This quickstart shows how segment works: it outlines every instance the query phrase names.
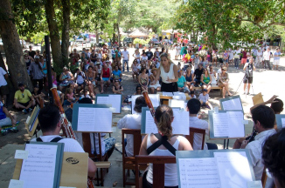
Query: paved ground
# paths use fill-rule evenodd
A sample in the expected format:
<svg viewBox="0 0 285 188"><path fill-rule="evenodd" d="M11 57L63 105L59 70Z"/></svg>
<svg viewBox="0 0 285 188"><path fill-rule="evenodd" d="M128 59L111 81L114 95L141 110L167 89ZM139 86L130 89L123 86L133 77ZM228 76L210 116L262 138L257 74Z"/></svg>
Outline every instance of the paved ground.
<svg viewBox="0 0 285 188"><path fill-rule="evenodd" d="M13 156L16 149L23 148L23 144L30 139L24 126L27 115L24 115L18 112L13 112L18 116L18 120L20 120L19 129L19 133L12 133L5 136L0 136L0 187L2 188L8 187L8 183L12 176L15 163ZM250 93L256 94L261 92L265 101L275 94L285 102L285 89L284 85L281 81L284 79L285 59L282 57L281 64L281 70L278 71L259 69L254 73L254 83ZM243 95L242 85L239 87L244 74L241 70L237 70L230 67L228 71L230 78L230 88L233 93L237 90L236 95L240 95L244 107L245 119L250 119L249 109L252 105L252 95ZM115 182L118 187L122 187L122 158L120 153L115 150L110 159L112 165L109 172L106 176L105 187L112 187ZM123 79L124 95L130 95L134 93L136 84L132 80L131 73L123 73ZM112 137L113 135L116 139L116 147L121 151L121 131L114 126ZM210 101L213 107L219 106L219 91L211 91L210 96L211 97ZM120 115L114 115L113 120L116 123L121 117L131 112L125 107ZM222 149L223 140L217 140L213 141L210 141L218 144L219 148ZM250 133L252 129L252 125L246 125L246 134ZM234 140L230 140L230 148L233 144ZM105 93L110 93L111 89L109 88ZM130 54L133 54L133 49L130 49ZM205 111L206 115L204 118L207 119L207 111ZM172 57L174 57L174 52L172 52ZM176 64L178 61L175 61Z"/></svg>

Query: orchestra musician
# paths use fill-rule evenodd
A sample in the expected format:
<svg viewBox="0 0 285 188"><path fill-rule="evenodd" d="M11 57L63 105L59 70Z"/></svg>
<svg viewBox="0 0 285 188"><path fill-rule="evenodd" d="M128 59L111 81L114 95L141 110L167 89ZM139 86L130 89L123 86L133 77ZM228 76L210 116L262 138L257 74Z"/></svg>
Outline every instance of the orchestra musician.
<svg viewBox="0 0 285 188"><path fill-rule="evenodd" d="M59 109L57 106L53 105L48 105L50 106L46 106L40 110L38 117L38 119L43 135L37 138L32 139L31 141L44 142L53 142L64 143L64 152L85 152L79 143L75 139L71 138L63 138L59 136L62 124L62 120ZM90 179L94 179L96 171L96 166L93 161L89 158L88 161L88 177L90 177Z"/></svg>

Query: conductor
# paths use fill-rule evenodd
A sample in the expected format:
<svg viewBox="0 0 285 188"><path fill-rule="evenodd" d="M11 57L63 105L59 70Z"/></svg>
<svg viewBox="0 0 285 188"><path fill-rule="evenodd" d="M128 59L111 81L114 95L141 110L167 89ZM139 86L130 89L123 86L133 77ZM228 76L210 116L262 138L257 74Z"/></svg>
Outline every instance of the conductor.
<svg viewBox="0 0 285 188"><path fill-rule="evenodd" d="M245 71L245 75L243 80L244 86L244 94L246 94L246 85L248 89L248 94L247 92L248 96L250 94L249 90L250 92L250 85L252 84L253 80L253 71L256 69L253 62L254 62L254 60L252 56L249 61L250 62L247 62L244 66L243 70Z"/></svg>

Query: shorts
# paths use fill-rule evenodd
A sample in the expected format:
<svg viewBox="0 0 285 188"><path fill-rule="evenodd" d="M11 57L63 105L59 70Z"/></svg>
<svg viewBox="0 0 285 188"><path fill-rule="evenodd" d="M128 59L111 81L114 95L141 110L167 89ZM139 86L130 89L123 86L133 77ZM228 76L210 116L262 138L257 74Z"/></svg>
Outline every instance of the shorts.
<svg viewBox="0 0 285 188"><path fill-rule="evenodd" d="M241 60L241 64L245 64L247 62L247 58L242 58Z"/></svg>
<svg viewBox="0 0 285 188"><path fill-rule="evenodd" d="M102 77L103 81L108 81L110 79L108 78L103 78Z"/></svg>
<svg viewBox="0 0 285 188"><path fill-rule="evenodd" d="M21 105L27 107L29 105L30 101L26 103L23 103L17 102Z"/></svg>
<svg viewBox="0 0 285 188"><path fill-rule="evenodd" d="M245 85L246 83L251 84L253 81L253 77L244 77L243 82Z"/></svg>
<svg viewBox="0 0 285 188"><path fill-rule="evenodd" d="M280 61L281 60L274 60L273 63L273 65L279 65Z"/></svg>
<svg viewBox="0 0 285 188"><path fill-rule="evenodd" d="M6 86L1 86L0 89L0 94L1 96L9 94L9 89L8 85L4 85Z"/></svg>
<svg viewBox="0 0 285 188"><path fill-rule="evenodd" d="M224 60L226 59L223 59L223 63L228 63L228 59Z"/></svg>

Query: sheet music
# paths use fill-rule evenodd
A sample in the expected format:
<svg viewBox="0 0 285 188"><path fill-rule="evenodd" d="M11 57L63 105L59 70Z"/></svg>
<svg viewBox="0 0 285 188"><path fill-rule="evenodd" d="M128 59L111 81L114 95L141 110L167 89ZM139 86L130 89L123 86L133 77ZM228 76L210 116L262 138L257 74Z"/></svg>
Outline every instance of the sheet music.
<svg viewBox="0 0 285 188"><path fill-rule="evenodd" d="M22 165L21 172L19 180L23 181L25 183L24 184L23 188L32 188L34 187L49 188L53 187L54 183L55 170L56 166L57 145L53 145L31 144L27 144L25 149L29 152L28 159L24 160Z"/></svg>
<svg viewBox="0 0 285 188"><path fill-rule="evenodd" d="M224 188L243 188L247 187L247 182L253 180L250 169L249 163L245 151L232 151L234 152L228 151L230 152L214 152L214 158L216 159L219 173L220 175L221 187Z"/></svg>
<svg viewBox="0 0 285 188"><path fill-rule="evenodd" d="M153 134L158 133L158 130L156 125L154 121L154 119L151 114L149 110L146 111L145 127L145 133L148 134L155 133Z"/></svg>
<svg viewBox="0 0 285 188"><path fill-rule="evenodd" d="M112 128L112 113L109 108L93 108L79 107L78 110L78 120L77 131L88 132L112 132L111 126Z"/></svg>
<svg viewBox="0 0 285 188"><path fill-rule="evenodd" d="M185 109L185 101L181 100L174 99L170 99L169 102L169 106L173 108L176 107L180 108Z"/></svg>
<svg viewBox="0 0 285 188"><path fill-rule="evenodd" d="M148 95L151 101L154 108L158 107L160 104L160 99L159 94L150 94ZM132 95L132 114L136 113L135 112L134 110L135 102L136 98L140 96L144 96L142 95Z"/></svg>
<svg viewBox="0 0 285 188"><path fill-rule="evenodd" d="M179 168L181 188L220 188L220 178L219 178L217 166L215 158L179 158Z"/></svg>
<svg viewBox="0 0 285 188"><path fill-rule="evenodd" d="M262 180L256 180L258 181L253 181L247 182L247 188L263 188L261 181Z"/></svg>
<svg viewBox="0 0 285 188"><path fill-rule="evenodd" d="M162 92L162 96L166 96L173 97L174 96L173 92Z"/></svg>
<svg viewBox="0 0 285 188"><path fill-rule="evenodd" d="M285 118L281 118L282 129L283 128L285 128Z"/></svg>
<svg viewBox="0 0 285 188"><path fill-rule="evenodd" d="M115 112L113 113L120 113L121 105L121 95L111 95L107 96L97 96L97 104L108 104L112 106L114 109L115 107Z"/></svg>
<svg viewBox="0 0 285 188"><path fill-rule="evenodd" d="M222 102L223 110L243 110L240 98L232 98L234 99L227 100Z"/></svg>
<svg viewBox="0 0 285 188"><path fill-rule="evenodd" d="M112 105L112 107L116 109L115 113L120 113L121 105L121 95L109 95L108 99L109 101Z"/></svg>
<svg viewBox="0 0 285 188"><path fill-rule="evenodd" d="M173 95L174 93L173 99L175 99L186 100L186 96L185 93L181 92L174 92Z"/></svg>
<svg viewBox="0 0 285 188"><path fill-rule="evenodd" d="M175 134L189 135L189 112L180 110L181 109L173 109L174 117L174 119L172 123L172 133Z"/></svg>
<svg viewBox="0 0 285 188"><path fill-rule="evenodd" d="M226 113L213 113L213 125L214 137L227 137L228 135L229 130L228 121L228 114Z"/></svg>
<svg viewBox="0 0 285 188"><path fill-rule="evenodd" d="M242 111L229 111L227 112L229 121L228 125L230 125L229 128L229 132L228 136L229 138L233 138L244 137L245 135L245 131L243 122L244 116Z"/></svg>

